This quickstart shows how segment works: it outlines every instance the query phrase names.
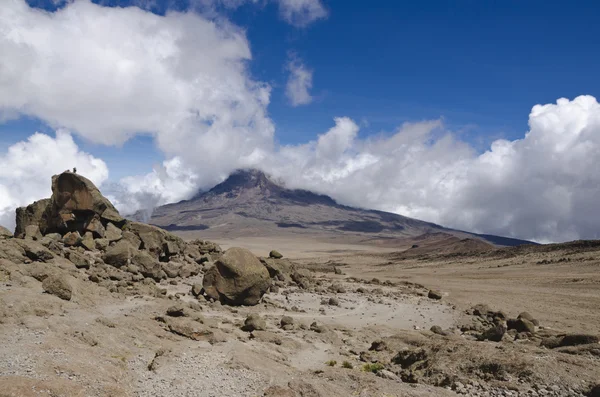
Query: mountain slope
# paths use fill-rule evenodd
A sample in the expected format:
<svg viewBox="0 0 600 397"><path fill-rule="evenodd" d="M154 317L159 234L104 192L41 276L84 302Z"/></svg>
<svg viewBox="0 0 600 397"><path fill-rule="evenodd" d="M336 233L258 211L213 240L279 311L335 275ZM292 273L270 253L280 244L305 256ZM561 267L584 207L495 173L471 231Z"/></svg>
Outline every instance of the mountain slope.
<svg viewBox="0 0 600 397"><path fill-rule="evenodd" d="M478 235L445 228L435 224L387 212L354 208L338 204L332 198L304 190L288 189L274 181L258 170L240 170L232 174L224 181L206 192L199 193L192 199L159 207L155 210L149 222L171 231L187 231L202 230L212 235L237 236L278 235L282 233L297 233L358 234L371 238L375 236L383 238L409 238L429 233L446 233L461 239L472 238L498 245L518 245L530 242L496 236Z"/></svg>

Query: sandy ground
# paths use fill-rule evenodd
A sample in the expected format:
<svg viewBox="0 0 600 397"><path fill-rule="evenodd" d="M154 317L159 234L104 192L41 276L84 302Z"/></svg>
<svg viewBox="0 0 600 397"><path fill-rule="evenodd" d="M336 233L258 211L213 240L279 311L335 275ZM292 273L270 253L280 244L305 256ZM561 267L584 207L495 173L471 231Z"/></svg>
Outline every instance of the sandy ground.
<svg viewBox="0 0 600 397"><path fill-rule="evenodd" d="M225 247L235 245L248 248L258 255L265 255L275 247L287 256L303 263L338 263L347 275L365 278L377 277L383 280L410 281L441 290L449 301L464 309L479 303L484 303L515 315L523 311L528 311L552 327L573 331L594 332L600 328L600 252L567 253L560 251L545 253L533 253L512 258L488 257L476 255L459 258L442 258L398 260L389 254L399 251L391 247L383 248L377 245L358 244L353 240L347 245L343 240L335 241L294 237L266 238L258 237L219 241ZM564 257L570 262L558 262Z"/></svg>
<svg viewBox="0 0 600 397"><path fill-rule="evenodd" d="M264 257L272 248L316 271L313 287L309 291L290 284L264 296L262 304L251 307L230 307L191 296L191 286L202 281L202 275L160 283L167 297L118 295L88 281L85 271L73 268L74 297L70 302L43 293L40 282L30 277L0 280L0 396L115 396L282 397L289 396L338 397L505 396L583 396L582 392L600 377L600 357L583 350L568 354L542 349L536 341L478 342L455 331L467 308L482 302L513 317L527 310L546 328L597 334L600 324L600 267L598 252L559 250L511 256L475 254L462 256L401 257L390 247L309 238L303 239L252 238L218 242L224 247L243 246ZM425 355L413 368L420 380L416 383L403 382L393 372L388 379L362 369L367 363L382 362L399 373L400 365L391 365L394 356L403 350ZM258 314L266 321L266 328L249 333L241 329L248 314ZM185 318L166 317L168 307L184 306ZM193 328L193 332L174 332L172 326L175 320ZM293 318L293 329L285 330L279 325L284 315ZM427 298L429 287L442 291L442 301ZM429 331L433 325L455 330L443 336ZM384 341L387 347L381 351L368 350L375 341ZM396 282L392 285L367 280L375 278ZM331 291L334 284L343 286L343 291ZM334 265L345 274L333 274ZM329 304L332 297L340 304Z"/></svg>

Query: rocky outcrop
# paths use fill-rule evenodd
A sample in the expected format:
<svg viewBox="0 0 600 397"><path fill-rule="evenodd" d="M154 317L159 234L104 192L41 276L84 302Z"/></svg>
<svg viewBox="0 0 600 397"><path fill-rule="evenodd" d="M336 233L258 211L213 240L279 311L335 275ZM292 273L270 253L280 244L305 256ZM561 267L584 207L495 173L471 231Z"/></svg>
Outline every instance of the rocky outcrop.
<svg viewBox="0 0 600 397"><path fill-rule="evenodd" d="M2 226L0 226L0 239L6 239L11 238L13 237L13 233L9 230L6 228Z"/></svg>
<svg viewBox="0 0 600 397"><path fill-rule="evenodd" d="M22 238L25 234L27 226L34 225L38 226L41 230L45 231L47 227L46 211L52 199L41 199L25 207L16 208L16 226L14 236Z"/></svg>
<svg viewBox="0 0 600 397"><path fill-rule="evenodd" d="M208 269L204 276L203 285L206 294L209 298L233 305L256 305L267 291L271 283L269 273L263 264L248 250L241 248L229 248L221 258L217 260L214 266Z"/></svg>

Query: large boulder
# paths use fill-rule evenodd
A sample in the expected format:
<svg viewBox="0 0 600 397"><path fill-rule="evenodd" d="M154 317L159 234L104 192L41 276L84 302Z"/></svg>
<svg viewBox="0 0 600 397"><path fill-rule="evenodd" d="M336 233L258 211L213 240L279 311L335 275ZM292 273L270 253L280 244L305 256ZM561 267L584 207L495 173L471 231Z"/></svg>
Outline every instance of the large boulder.
<svg viewBox="0 0 600 397"><path fill-rule="evenodd" d="M126 221L118 215L118 212L109 200L105 198L91 181L77 173L65 172L52 177L52 196L45 212L45 217L47 221L47 227L40 226L42 233L76 231L83 235L88 230L94 232L98 235L102 233L98 223L99 219L108 217L112 219L112 223L122 224Z"/></svg>
<svg viewBox="0 0 600 397"><path fill-rule="evenodd" d="M120 267L128 265L132 257L138 252L128 241L124 240L120 240L115 244L109 247L103 257L104 262L111 265L116 267Z"/></svg>
<svg viewBox="0 0 600 397"><path fill-rule="evenodd" d="M14 236L17 237L24 237L27 226L34 225L38 226L43 233L47 227L46 211L52 199L41 199L25 207L16 208L16 226Z"/></svg>
<svg viewBox="0 0 600 397"><path fill-rule="evenodd" d="M214 266L208 269L204 277L203 286L207 296L214 299L230 305L254 305L258 304L261 298L267 291L271 283L269 273L264 265L249 250L235 247L227 250L221 258L216 261Z"/></svg>
<svg viewBox="0 0 600 397"><path fill-rule="evenodd" d="M134 235L138 236L141 241L141 248L148 251L162 261L168 261L168 257L184 252L186 243L180 238L162 229L151 225L135 222L129 222L125 228L128 231L133 232Z"/></svg>

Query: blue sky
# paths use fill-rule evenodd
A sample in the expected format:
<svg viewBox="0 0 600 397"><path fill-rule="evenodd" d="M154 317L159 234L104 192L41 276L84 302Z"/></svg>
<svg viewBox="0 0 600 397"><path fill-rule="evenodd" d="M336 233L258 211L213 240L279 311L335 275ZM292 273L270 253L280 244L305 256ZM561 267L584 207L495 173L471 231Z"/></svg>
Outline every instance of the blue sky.
<svg viewBox="0 0 600 397"><path fill-rule="evenodd" d="M249 65L254 78L271 84L273 88L268 111L276 126L276 140L283 144L296 144L312 139L332 127L332 117L347 116L360 123L362 137L382 132L390 132L404 122L443 118L446 125L480 150L486 149L490 142L500 137L517 140L526 132L528 112L534 104L551 102L560 97L572 98L581 94L597 95L600 83L598 78L600 25L596 23L600 5L594 2L528 1L375 1L366 6L364 1L326 0L329 17L302 28L294 27L278 18L276 6L246 4L236 9L219 9L234 22L246 30L253 58ZM148 168L148 164L163 158L149 137L137 137L118 151L78 140L84 149L105 159L111 168L111 179ZM287 77L285 66L289 51L295 51L313 72L312 104L292 108L283 93ZM0 125L0 134L10 130L11 138L2 140L2 144L28 136L33 128L44 130L43 124L26 118ZM159 2L151 9L161 15L168 9L190 10L188 1ZM30 0L29 4L48 9L54 8L49 0ZM112 0L102 4L126 6L129 2Z"/></svg>
<svg viewBox="0 0 600 397"><path fill-rule="evenodd" d="M545 241L562 241L579 238L600 238L600 214L594 209L600 197L600 136L599 69L600 5L591 1L384 1L298 0L129 0L97 0L9 0L0 9L0 24L7 34L0 36L0 168L0 222L12 219L15 207L49 195L49 177L74 166L101 187L124 213L186 199L224 179L232 171L241 167L257 167L292 186L327 194L344 204L393 212L463 230Z"/></svg>

